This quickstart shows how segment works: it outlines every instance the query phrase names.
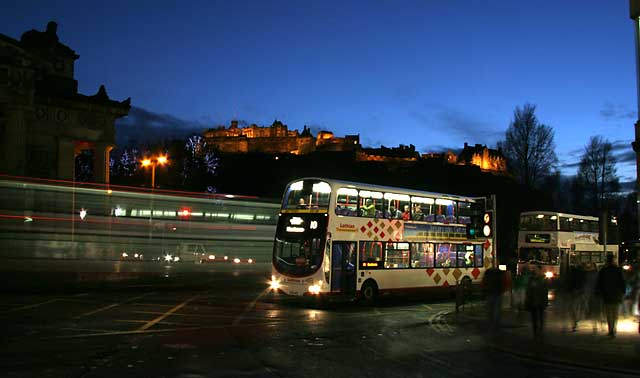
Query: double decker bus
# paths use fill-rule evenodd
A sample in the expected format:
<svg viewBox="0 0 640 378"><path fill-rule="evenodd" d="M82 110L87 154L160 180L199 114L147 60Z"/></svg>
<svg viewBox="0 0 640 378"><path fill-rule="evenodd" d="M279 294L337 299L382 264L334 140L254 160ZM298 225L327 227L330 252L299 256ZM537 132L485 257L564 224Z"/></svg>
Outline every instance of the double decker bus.
<svg viewBox="0 0 640 378"><path fill-rule="evenodd" d="M340 295L372 302L381 294L403 290L428 289L451 291L456 284L472 285L480 283L484 271L496 263L494 232L495 219L493 210L494 198L476 198L319 178L302 178L287 184L278 219L274 244L271 289L293 296L318 295Z"/></svg>
<svg viewBox="0 0 640 378"><path fill-rule="evenodd" d="M551 278L557 277L566 272L569 267L582 264L594 264L598 269L606 262L606 253L618 254L618 245L603 245L599 239L599 221L598 217L543 211L530 211L521 213L518 237L518 270L521 271L528 264L540 265L546 277Z"/></svg>

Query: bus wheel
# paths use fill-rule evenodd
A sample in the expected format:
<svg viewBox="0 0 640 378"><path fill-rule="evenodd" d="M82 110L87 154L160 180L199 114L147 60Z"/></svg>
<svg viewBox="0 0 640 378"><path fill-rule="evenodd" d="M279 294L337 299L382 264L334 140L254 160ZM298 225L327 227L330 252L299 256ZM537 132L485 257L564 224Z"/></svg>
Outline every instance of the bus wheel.
<svg viewBox="0 0 640 378"><path fill-rule="evenodd" d="M360 297L362 304L367 305L372 305L376 302L378 294L378 288L376 283L372 280L368 280L364 282L361 288L361 292Z"/></svg>

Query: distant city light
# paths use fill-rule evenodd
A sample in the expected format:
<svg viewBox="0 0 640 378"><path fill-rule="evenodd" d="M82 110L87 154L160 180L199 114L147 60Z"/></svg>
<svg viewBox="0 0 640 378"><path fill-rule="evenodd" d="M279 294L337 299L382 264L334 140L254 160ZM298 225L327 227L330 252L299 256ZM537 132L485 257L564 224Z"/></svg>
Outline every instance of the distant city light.
<svg viewBox="0 0 640 378"><path fill-rule="evenodd" d="M79 211L79 215L82 221L83 220L84 220L87 214L87 211L83 208Z"/></svg>
<svg viewBox="0 0 640 378"><path fill-rule="evenodd" d="M237 264L240 263L240 259L238 258L234 258L233 262Z"/></svg>
<svg viewBox="0 0 640 378"><path fill-rule="evenodd" d="M167 262L171 262L173 259L174 258L170 255L168 254L164 256L164 260Z"/></svg>

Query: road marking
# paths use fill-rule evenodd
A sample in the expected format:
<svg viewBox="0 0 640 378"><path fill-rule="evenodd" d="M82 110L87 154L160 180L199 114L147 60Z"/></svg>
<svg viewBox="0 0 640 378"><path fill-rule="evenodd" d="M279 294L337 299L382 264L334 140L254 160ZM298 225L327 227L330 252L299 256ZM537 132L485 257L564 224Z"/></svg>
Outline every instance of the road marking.
<svg viewBox="0 0 640 378"><path fill-rule="evenodd" d="M137 306L144 306L163 307L171 307L174 305L169 304L165 304L147 303L131 303L132 305Z"/></svg>
<svg viewBox="0 0 640 378"><path fill-rule="evenodd" d="M179 326L194 326L194 324L171 322L162 321L155 324L159 324L168 325ZM133 323L138 324L143 323L147 323L147 321L143 320L134 320L122 319L118 319L114 321L116 322L125 323Z"/></svg>
<svg viewBox="0 0 640 378"><path fill-rule="evenodd" d="M158 329L154 329L126 331L121 331L103 332L82 334L62 336L59 336L43 338L43 340L54 339L67 339L91 337L110 336L125 335L144 334L165 333L178 331L212 329L227 329L234 326L226 325L221 325L219 326L205 326L172 328ZM289 323L286 321L277 321L279 322L274 322L250 324L245 324L238 326L245 328L259 326L272 326Z"/></svg>
<svg viewBox="0 0 640 378"><path fill-rule="evenodd" d="M72 319L76 319L75 320L101 312L118 306L141 298L150 295L154 293L152 291L151 293L147 293L131 298L119 303L112 304L99 308L95 310L84 313L77 316Z"/></svg>
<svg viewBox="0 0 640 378"><path fill-rule="evenodd" d="M35 308L43 305L56 302L62 300L59 298L55 298L46 301L35 304L22 306L21 307L15 308L8 310L4 310L0 312L1 313L8 313Z"/></svg>
<svg viewBox="0 0 640 378"><path fill-rule="evenodd" d="M174 307L166 312L162 315L148 322L137 330L138 331L144 331L171 315L175 312L179 310L190 302L194 300L201 295L196 295L192 297Z"/></svg>
<svg viewBox="0 0 640 378"><path fill-rule="evenodd" d="M251 302L247 305L241 314L232 322L232 326L236 326L243 319L246 314L251 308L255 307L256 302L264 295L271 290L268 286Z"/></svg>

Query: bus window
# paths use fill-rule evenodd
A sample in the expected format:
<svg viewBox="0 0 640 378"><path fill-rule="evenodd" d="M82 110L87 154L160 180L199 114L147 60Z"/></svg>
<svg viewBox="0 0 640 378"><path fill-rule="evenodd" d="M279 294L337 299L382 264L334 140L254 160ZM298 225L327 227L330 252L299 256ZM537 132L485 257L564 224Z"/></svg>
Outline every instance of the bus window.
<svg viewBox="0 0 640 378"><path fill-rule="evenodd" d="M410 197L407 195L403 195L391 193L384 193L384 214L385 218L394 219L402 219L409 220L411 219L410 212ZM407 215L403 215L406 210Z"/></svg>
<svg viewBox="0 0 640 378"><path fill-rule="evenodd" d="M409 268L409 243L403 242L390 242L386 244L384 264L384 267L388 269L403 268Z"/></svg>
<svg viewBox="0 0 640 378"><path fill-rule="evenodd" d="M573 227L574 219L570 217L560 217L560 231L573 231Z"/></svg>
<svg viewBox="0 0 640 378"><path fill-rule="evenodd" d="M474 255L475 261L475 266L478 267L483 267L484 263L483 256L483 249L482 245L475 245L474 247L475 251Z"/></svg>
<svg viewBox="0 0 640 378"><path fill-rule="evenodd" d="M456 202L451 200L443 199L439 198L435 200L435 221L443 223L456 223Z"/></svg>
<svg viewBox="0 0 640 378"><path fill-rule="evenodd" d="M438 267L448 268L449 267L455 267L456 252L456 248L454 244L438 244L437 246L435 260L435 266Z"/></svg>
<svg viewBox="0 0 640 378"><path fill-rule="evenodd" d="M359 248L359 259L361 268L368 269L382 268L384 260L383 257L383 242L361 241Z"/></svg>
<svg viewBox="0 0 640 378"><path fill-rule="evenodd" d="M412 209L412 219L414 220L421 221L428 220L430 214L433 214L434 204L435 200L431 198L421 197L411 197Z"/></svg>
<svg viewBox="0 0 640 378"><path fill-rule="evenodd" d="M340 188L337 190L336 201L335 215L354 216L358 215L357 209L358 203L358 193L356 189L350 188Z"/></svg>
<svg viewBox="0 0 640 378"><path fill-rule="evenodd" d="M360 216L366 217L377 218L383 218L383 202L384 204L383 195L381 192L375 192L371 191L361 190L359 193L359 202Z"/></svg>
<svg viewBox="0 0 640 378"><path fill-rule="evenodd" d="M463 224L470 224L471 222L472 210L472 204L468 202L459 202L458 205L458 223Z"/></svg>
<svg viewBox="0 0 640 378"><path fill-rule="evenodd" d="M474 245L464 245L460 244L462 245L457 245L457 267L462 267L466 268L474 266Z"/></svg>
<svg viewBox="0 0 640 378"><path fill-rule="evenodd" d="M411 243L411 267L416 268L432 268L434 265L434 245L431 243Z"/></svg>
<svg viewBox="0 0 640 378"><path fill-rule="evenodd" d="M557 231L557 217L544 214L535 214L533 215L521 215L520 222L520 230L533 231Z"/></svg>
<svg viewBox="0 0 640 378"><path fill-rule="evenodd" d="M329 184L325 182L316 180L309 180L303 181L302 180L290 184L286 190L282 206L283 210L302 209L328 209L331 188Z"/></svg>

